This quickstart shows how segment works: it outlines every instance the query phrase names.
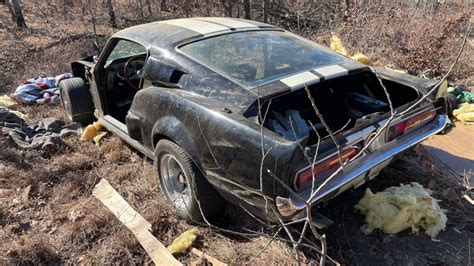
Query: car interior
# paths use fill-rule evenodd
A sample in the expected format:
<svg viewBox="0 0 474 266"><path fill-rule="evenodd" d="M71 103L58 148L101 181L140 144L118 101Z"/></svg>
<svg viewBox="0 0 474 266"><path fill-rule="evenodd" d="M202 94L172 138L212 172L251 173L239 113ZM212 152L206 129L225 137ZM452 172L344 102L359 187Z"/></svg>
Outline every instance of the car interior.
<svg viewBox="0 0 474 266"><path fill-rule="evenodd" d="M144 46L125 40L120 40L109 55L104 66L104 73L102 82L104 90L106 102L104 103L107 114L110 115L119 121L125 124L125 118L127 113L130 108L135 95L141 86L141 79L139 71L143 68L147 57L147 52Z"/></svg>

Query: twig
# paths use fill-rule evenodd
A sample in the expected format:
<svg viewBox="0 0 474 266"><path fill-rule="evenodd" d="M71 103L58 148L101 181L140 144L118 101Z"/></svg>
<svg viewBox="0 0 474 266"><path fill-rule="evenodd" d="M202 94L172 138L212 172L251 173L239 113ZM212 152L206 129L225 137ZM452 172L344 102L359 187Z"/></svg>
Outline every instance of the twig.
<svg viewBox="0 0 474 266"><path fill-rule="evenodd" d="M339 143L333 134L332 131L326 122L315 103L315 102L310 92L308 87L305 84L305 90L311 103L313 109L323 125L333 141L336 146L337 149L341 167L343 163L342 159L341 152L341 151Z"/></svg>
<svg viewBox="0 0 474 266"><path fill-rule="evenodd" d="M258 258L270 245L275 239L275 238L280 232L282 228L280 227L276 232L270 239L264 247L250 260L248 264L252 264L254 260Z"/></svg>

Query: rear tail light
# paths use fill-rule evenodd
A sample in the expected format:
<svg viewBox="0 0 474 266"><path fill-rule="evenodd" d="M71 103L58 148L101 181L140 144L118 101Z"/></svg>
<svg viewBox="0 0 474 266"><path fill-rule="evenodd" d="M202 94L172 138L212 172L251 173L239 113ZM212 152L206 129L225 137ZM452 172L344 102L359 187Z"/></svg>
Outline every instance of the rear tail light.
<svg viewBox="0 0 474 266"><path fill-rule="evenodd" d="M314 178L316 180L321 180L328 177L338 169L340 165L340 159L338 154L336 154L319 162L312 167L305 169L297 174L295 181L295 186L297 190L311 184ZM342 161L344 162L352 158L357 155L360 149L356 147L352 147L342 151L341 154Z"/></svg>
<svg viewBox="0 0 474 266"><path fill-rule="evenodd" d="M387 135L387 141L390 141L400 136L412 131L414 129L432 120L436 115L436 109L432 108L428 110L397 123L389 127Z"/></svg>

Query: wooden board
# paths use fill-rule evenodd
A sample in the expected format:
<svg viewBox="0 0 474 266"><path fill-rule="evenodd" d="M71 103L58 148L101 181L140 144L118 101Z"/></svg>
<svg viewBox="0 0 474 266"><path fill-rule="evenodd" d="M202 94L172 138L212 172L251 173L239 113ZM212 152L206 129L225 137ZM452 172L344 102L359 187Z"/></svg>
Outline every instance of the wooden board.
<svg viewBox="0 0 474 266"><path fill-rule="evenodd" d="M156 265L183 265L171 255L163 244L154 237L150 231L152 225L147 221L126 202L120 195L105 179L102 179L95 187L92 194L97 198L134 234L140 243Z"/></svg>
<svg viewBox="0 0 474 266"><path fill-rule="evenodd" d="M461 123L456 123L456 127L452 128L446 135L435 135L426 140L422 143L426 150L439 162L448 167L455 174L459 176L463 176L470 171L472 176L474 173L474 126L469 125L465 125Z"/></svg>

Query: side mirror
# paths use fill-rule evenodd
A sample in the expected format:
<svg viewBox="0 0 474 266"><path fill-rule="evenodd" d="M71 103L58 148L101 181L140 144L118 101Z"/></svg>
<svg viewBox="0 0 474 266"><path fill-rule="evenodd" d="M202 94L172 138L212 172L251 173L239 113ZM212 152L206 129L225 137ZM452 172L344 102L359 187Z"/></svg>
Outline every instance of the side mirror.
<svg viewBox="0 0 474 266"><path fill-rule="evenodd" d="M181 87L177 84L179 79L185 72L175 63L169 60L159 58L149 57L146 62L145 65L141 71L140 76L145 79L157 84L161 86L172 87Z"/></svg>
<svg viewBox="0 0 474 266"><path fill-rule="evenodd" d="M97 41L94 41L92 45L92 47L95 53L95 55L99 56L101 52L101 49L98 44Z"/></svg>

